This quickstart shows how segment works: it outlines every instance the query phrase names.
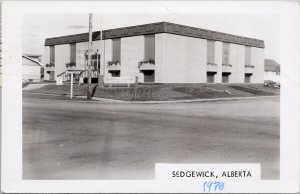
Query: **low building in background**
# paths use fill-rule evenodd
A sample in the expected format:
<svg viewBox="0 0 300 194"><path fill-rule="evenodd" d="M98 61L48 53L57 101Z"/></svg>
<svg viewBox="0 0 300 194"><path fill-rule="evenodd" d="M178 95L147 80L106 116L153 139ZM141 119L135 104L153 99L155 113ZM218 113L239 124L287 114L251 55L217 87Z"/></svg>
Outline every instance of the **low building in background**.
<svg viewBox="0 0 300 194"><path fill-rule="evenodd" d="M22 78L23 80L27 80L29 82L38 82L42 80L43 78L43 66L41 63L41 55L27 54L23 54L22 57Z"/></svg>
<svg viewBox="0 0 300 194"><path fill-rule="evenodd" d="M264 79L265 81L269 81L280 82L280 64L275 61L276 60L270 59L265 59L265 64L264 75Z"/></svg>
<svg viewBox="0 0 300 194"><path fill-rule="evenodd" d="M93 34L93 47L92 66L95 73L100 67L100 74L106 77L138 77L138 82L159 83L264 83L264 41L256 39L244 37L186 26L165 22L156 23L113 29L95 32ZM66 70L72 68L84 71L86 68L86 52L88 48L88 33L67 36L50 38L45 40L45 52L44 63L46 64L45 71L45 80L55 80L58 75L63 75Z"/></svg>

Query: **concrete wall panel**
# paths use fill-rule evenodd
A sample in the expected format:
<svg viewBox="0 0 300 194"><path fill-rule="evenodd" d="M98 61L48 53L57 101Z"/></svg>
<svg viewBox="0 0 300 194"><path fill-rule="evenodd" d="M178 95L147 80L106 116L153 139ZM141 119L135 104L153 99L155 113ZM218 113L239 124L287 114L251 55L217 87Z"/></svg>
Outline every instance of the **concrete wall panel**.
<svg viewBox="0 0 300 194"><path fill-rule="evenodd" d="M155 83L164 83L164 76L163 78L164 72L164 60L165 52L165 33L155 34Z"/></svg>
<svg viewBox="0 0 300 194"><path fill-rule="evenodd" d="M244 83L245 64L245 46L241 45L234 44L230 44L229 46L230 52L229 63L232 64L232 71L231 75L229 79L229 83Z"/></svg>
<svg viewBox="0 0 300 194"><path fill-rule="evenodd" d="M253 71L253 75L251 79L251 82L254 83L263 83L264 81L264 49L260 48L251 47L251 65L255 66L254 67Z"/></svg>
<svg viewBox="0 0 300 194"><path fill-rule="evenodd" d="M106 40L104 40L104 55L103 60L104 58L104 63L103 65L104 69L105 77L108 76L109 76L108 69L107 71L108 63L108 62L112 60L112 40L110 39Z"/></svg>
<svg viewBox="0 0 300 194"><path fill-rule="evenodd" d="M215 76L215 83L222 83L222 50L223 52L222 47L222 42L216 41L215 44L215 62L217 65L217 74Z"/></svg>
<svg viewBox="0 0 300 194"><path fill-rule="evenodd" d="M144 60L144 36L135 36L131 37L123 38L121 40L121 77L134 77L138 75L139 71L138 67L138 63L143 60Z"/></svg>
<svg viewBox="0 0 300 194"><path fill-rule="evenodd" d="M202 39L195 38L176 35L170 34L165 34L164 37L165 44L163 66L164 70L163 75L163 79L165 83L202 83L206 82L206 59L207 41Z"/></svg>
<svg viewBox="0 0 300 194"><path fill-rule="evenodd" d="M70 45L68 44L64 44L66 45L56 45L55 48L55 80L57 76L58 75L65 71L67 67L64 65L70 61Z"/></svg>

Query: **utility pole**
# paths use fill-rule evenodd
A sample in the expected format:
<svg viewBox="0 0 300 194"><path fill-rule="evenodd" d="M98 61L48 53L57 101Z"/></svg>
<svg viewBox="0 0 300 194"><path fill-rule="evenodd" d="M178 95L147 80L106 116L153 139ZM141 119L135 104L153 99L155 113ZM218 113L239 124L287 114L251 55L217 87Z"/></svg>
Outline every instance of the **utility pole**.
<svg viewBox="0 0 300 194"><path fill-rule="evenodd" d="M90 100L91 98L91 57L92 41L92 30L93 14L91 13L89 13L89 35L88 52L88 75L87 80L88 78L87 83L88 81L87 86L87 99Z"/></svg>

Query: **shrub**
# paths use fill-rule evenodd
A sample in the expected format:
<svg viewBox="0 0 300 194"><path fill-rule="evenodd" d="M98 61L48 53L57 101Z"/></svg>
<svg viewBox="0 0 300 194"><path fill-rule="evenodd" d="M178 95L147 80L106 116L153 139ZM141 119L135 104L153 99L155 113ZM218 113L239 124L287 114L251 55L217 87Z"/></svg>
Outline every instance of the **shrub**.
<svg viewBox="0 0 300 194"><path fill-rule="evenodd" d="M55 67L55 64L53 62L49 62L51 63L44 65L47 67Z"/></svg>
<svg viewBox="0 0 300 194"><path fill-rule="evenodd" d="M76 67L76 63L72 62L69 62L65 64L66 68L72 67Z"/></svg>
<svg viewBox="0 0 300 194"><path fill-rule="evenodd" d="M117 65L121 63L117 60L115 61L108 61L107 64L108 62L108 66Z"/></svg>
<svg viewBox="0 0 300 194"><path fill-rule="evenodd" d="M154 59L151 59L147 60L143 60L138 63L138 68L140 68L140 66L144 65L142 64L147 64L148 63L154 65L155 65L155 60Z"/></svg>

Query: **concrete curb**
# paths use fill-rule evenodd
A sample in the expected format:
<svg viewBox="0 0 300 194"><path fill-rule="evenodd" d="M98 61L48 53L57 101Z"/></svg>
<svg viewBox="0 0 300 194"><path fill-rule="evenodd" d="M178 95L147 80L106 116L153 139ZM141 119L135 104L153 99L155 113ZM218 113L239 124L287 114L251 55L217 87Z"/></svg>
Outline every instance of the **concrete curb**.
<svg viewBox="0 0 300 194"><path fill-rule="evenodd" d="M275 95L273 96L261 96L241 97L224 98L204 99L200 99L180 100L160 101L129 101L117 100L105 98L93 97L91 101L87 101L62 99L51 99L51 100L68 101L84 103L92 103L111 104L154 104L173 103L184 103L203 102L223 101L243 100L252 99L270 98L274 98L279 97L281 96ZM49 95L50 96L63 96L68 97L68 95L51 94L39 93L29 93L29 92L27 94L45 95L45 96ZM87 97L85 96L74 96L74 98L80 98L82 99ZM50 99L42 99L44 100L48 100Z"/></svg>

